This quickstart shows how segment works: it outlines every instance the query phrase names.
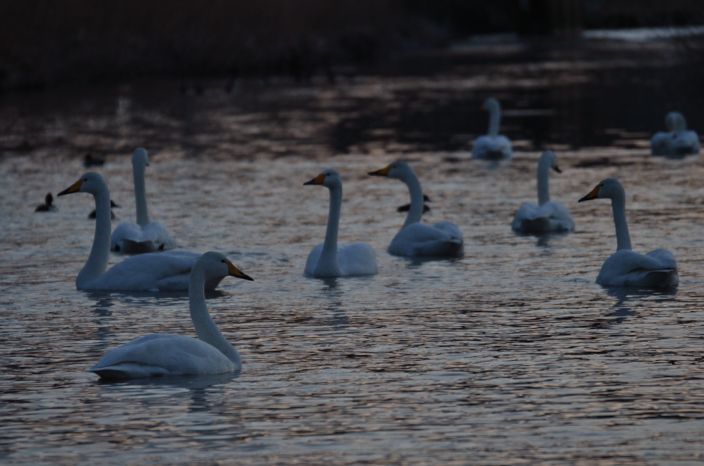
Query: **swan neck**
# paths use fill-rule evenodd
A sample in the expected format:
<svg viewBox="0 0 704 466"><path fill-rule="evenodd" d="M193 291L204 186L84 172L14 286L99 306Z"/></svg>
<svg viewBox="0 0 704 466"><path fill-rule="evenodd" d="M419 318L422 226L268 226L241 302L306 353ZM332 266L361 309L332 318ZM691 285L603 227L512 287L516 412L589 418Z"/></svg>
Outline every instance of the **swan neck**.
<svg viewBox="0 0 704 466"><path fill-rule="evenodd" d="M631 243L625 212L625 194L622 190L612 198L612 207L617 239L617 250L631 250Z"/></svg>
<svg viewBox="0 0 704 466"><path fill-rule="evenodd" d="M104 273L107 268L110 247L111 225L111 220L110 197L107 187L103 185L94 195L96 214L96 218L94 238L89 257L84 266L79 273L76 280L77 287L81 288L92 280L97 278Z"/></svg>
<svg viewBox="0 0 704 466"><path fill-rule="evenodd" d="M410 195L410 206L403 228L414 223L420 222L422 216L424 203L423 198L423 194L421 185L415 173L409 168L409 171L403 179L408 187Z"/></svg>
<svg viewBox="0 0 704 466"><path fill-rule="evenodd" d="M491 136L498 136L499 132L499 128L501 116L500 108L493 106L489 109L489 125L488 134Z"/></svg>
<svg viewBox="0 0 704 466"><path fill-rule="evenodd" d="M145 166L138 164L133 164L133 174L135 197L136 206L137 224L141 226L144 226L150 223L147 208L145 182Z"/></svg>
<svg viewBox="0 0 704 466"><path fill-rule="evenodd" d="M325 262L330 261L337 264L337 245L342 196L342 187L340 185L330 187L330 197L329 212L326 233L321 256L321 262Z"/></svg>
<svg viewBox="0 0 704 466"><path fill-rule="evenodd" d="M542 205L550 201L549 190L549 172L551 168L551 161L544 158L541 158L538 165L537 174L537 186L538 204Z"/></svg>
<svg viewBox="0 0 704 466"><path fill-rule="evenodd" d="M205 299L205 271L201 264L196 263L190 275L189 290L189 306L191 318L198 337L201 340L216 348L238 367L240 363L240 358L238 353L233 346L229 344L209 315Z"/></svg>

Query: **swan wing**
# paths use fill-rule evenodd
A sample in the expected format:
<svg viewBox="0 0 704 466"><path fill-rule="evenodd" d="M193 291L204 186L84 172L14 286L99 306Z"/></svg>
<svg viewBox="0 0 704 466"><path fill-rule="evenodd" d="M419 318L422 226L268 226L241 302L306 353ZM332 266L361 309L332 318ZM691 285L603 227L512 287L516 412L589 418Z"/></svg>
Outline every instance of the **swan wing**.
<svg viewBox="0 0 704 466"><path fill-rule="evenodd" d="M116 227L111 236L110 251L128 254L142 253L154 251L154 245L149 241L145 241L142 229L139 225L129 222L122 222Z"/></svg>
<svg viewBox="0 0 704 466"><path fill-rule="evenodd" d="M175 243L164 226L157 222L152 222L144 226L128 222L123 222L116 227L111 237L111 251L126 254L139 254L171 249L175 247Z"/></svg>
<svg viewBox="0 0 704 466"><path fill-rule="evenodd" d="M533 203L523 203L516 213L512 222L512 229L518 233L535 234L541 234L555 232L568 232L574 230L574 222L568 209L559 202L551 201L539 206Z"/></svg>
<svg viewBox="0 0 704 466"><path fill-rule="evenodd" d="M151 334L134 340L126 344L111 350L102 357L90 370L102 378L111 379L141 378L146 377L180 375L217 374L231 372L236 369L234 365L227 357L214 347L198 339L180 335L162 334Z"/></svg>
<svg viewBox="0 0 704 466"><path fill-rule="evenodd" d="M95 280L87 289L126 291L152 291L187 290L190 271L200 254L188 251L173 250L159 253L150 253L133 256L126 259L112 267Z"/></svg>
<svg viewBox="0 0 704 466"><path fill-rule="evenodd" d="M389 253L396 255L409 256L452 257L456 257L461 255L463 250L463 240L461 232L457 226L449 222L440 222L433 225L418 223L414 223L405 227L394 237L389 248Z"/></svg>
<svg viewBox="0 0 704 466"><path fill-rule="evenodd" d="M682 156L694 154L699 154L700 150L700 145L698 135L693 131L685 131L676 135L672 142L672 155L678 156Z"/></svg>
<svg viewBox="0 0 704 466"><path fill-rule="evenodd" d="M483 135L476 139L473 144L472 154L473 158L488 160L499 160L510 159L512 156L512 147L509 139L502 135L495 136Z"/></svg>
<svg viewBox="0 0 704 466"><path fill-rule="evenodd" d="M658 249L645 255L629 250L620 250L613 254L605 261L597 278L597 283L606 286L615 286L645 288L668 289L676 287L678 283L677 265L673 255L668 250Z"/></svg>
<svg viewBox="0 0 704 466"><path fill-rule="evenodd" d="M442 221L433 224L432 227L445 233L449 240L453 240L461 242L463 241L463 235L459 228L456 224L446 221Z"/></svg>
<svg viewBox="0 0 704 466"><path fill-rule="evenodd" d="M175 242L165 227L161 224L157 222L151 222L143 227L143 237L147 240L151 241L156 244L158 250L167 250L172 249L176 246Z"/></svg>
<svg viewBox="0 0 704 466"><path fill-rule="evenodd" d="M377 273L377 263L376 256L373 249L368 244L359 242L346 245L340 245L338 248L338 262L342 275L349 276L354 276L373 275Z"/></svg>
<svg viewBox="0 0 704 466"><path fill-rule="evenodd" d="M667 132L656 132L652 137L650 142L651 146L651 155L669 155L672 151L672 134Z"/></svg>

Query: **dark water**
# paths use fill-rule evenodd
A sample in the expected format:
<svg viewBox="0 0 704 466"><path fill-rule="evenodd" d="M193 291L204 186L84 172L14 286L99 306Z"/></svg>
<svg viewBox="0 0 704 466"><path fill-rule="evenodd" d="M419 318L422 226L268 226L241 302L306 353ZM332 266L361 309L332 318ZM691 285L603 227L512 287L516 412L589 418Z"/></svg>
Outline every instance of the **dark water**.
<svg viewBox="0 0 704 466"><path fill-rule="evenodd" d="M241 464L302 463L506 464L511 463L696 464L704 461L704 377L702 292L704 172L697 157L676 161L649 157L647 139L678 100L692 127L702 129L700 89L665 90L657 71L674 77L689 62L667 58L668 69L635 56L627 64L590 58L586 64L507 58L482 64L456 50L424 60L437 64L438 74L344 77L336 86L248 82L226 95L219 80L207 81L204 96L180 95L178 82L158 82L3 97L0 113L4 197L0 207L0 307L4 321L0 331L0 458L7 464L103 463L126 464L216 462ZM257 281L250 284L228 279L207 303L224 334L242 353L244 367L240 376L101 384L87 370L106 350L145 333L164 331L193 335L184 296L78 293L72 283L88 253L94 224L85 218L93 204L88 194L59 198L59 212L44 215L31 212L46 192L64 189L82 173L81 157L88 152L109 157L101 169L121 207L117 216L128 220L134 213L129 155L136 144L152 149L146 182L151 211L186 249L223 251ZM675 294L614 292L593 283L600 265L616 246L607 202L575 203L605 176L619 176L627 190L628 216L635 250L668 247L679 260L681 284ZM411 159L433 204L427 221L452 220L465 232L465 257L455 261L414 262L390 256L384 250L404 219L394 208L408 200L402 184L364 175L399 156ZM301 276L307 253L323 239L328 195L323 189L301 185L328 165L340 170L345 186L340 240L369 242L377 252L380 270L374 277L320 281ZM551 195L569 206L578 227L574 234L544 239L514 236L509 227L514 210L525 200L535 200L536 149L546 143L555 148L564 173L551 177ZM515 141L515 160L497 170L468 159L468 142L483 130L486 118L478 108L486 95L499 95L506 110L504 132Z"/></svg>

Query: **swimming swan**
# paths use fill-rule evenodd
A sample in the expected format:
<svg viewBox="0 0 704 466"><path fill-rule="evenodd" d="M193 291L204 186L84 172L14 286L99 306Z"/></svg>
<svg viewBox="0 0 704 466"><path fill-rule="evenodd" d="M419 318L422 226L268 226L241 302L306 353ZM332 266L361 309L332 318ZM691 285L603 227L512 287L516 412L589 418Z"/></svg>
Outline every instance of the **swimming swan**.
<svg viewBox="0 0 704 466"><path fill-rule="evenodd" d="M392 240L388 250L389 254L401 256L454 257L462 256L463 250L463 240L462 233L456 225L445 221L436 223L432 225L420 223L423 210L423 195L420 183L412 169L406 162L396 161L381 169L368 173L373 176L383 176L401 180L408 186L411 199L411 205L404 224L401 229Z"/></svg>
<svg viewBox="0 0 704 466"><path fill-rule="evenodd" d="M598 198L611 198L617 241L617 251L605 261L596 280L597 283L603 286L664 289L671 289L677 287L678 279L677 264L672 253L664 249L658 249L645 255L637 253L631 250L631 243L625 213L625 192L618 180L614 178L607 178L601 182L590 192L577 202L581 202Z"/></svg>
<svg viewBox="0 0 704 466"><path fill-rule="evenodd" d="M542 153L538 163L537 177L538 204L526 202L521 205L514 217L512 224L512 228L515 232L525 234L539 234L563 232L571 232L574 228L574 223L567 208L558 202L550 201L549 190L549 172L551 168L557 172L562 173L556 163L556 158L553 152L548 150Z"/></svg>
<svg viewBox="0 0 704 466"><path fill-rule="evenodd" d="M241 271L222 254L215 252L207 252L198 258L190 273L189 286L189 305L191 317L198 338L171 334L152 334L141 337L109 351L89 370L104 379L123 379L168 376L199 375L210 375L237 372L241 369L241 361L237 350L226 340L209 315L205 299L205 292L206 275L228 275L247 280L254 280Z"/></svg>
<svg viewBox="0 0 704 466"><path fill-rule="evenodd" d="M683 115L678 112L670 112L666 115L665 122L668 132L657 132L651 139L651 149L652 155L677 156L683 156L693 154L699 154L700 150L699 138L696 132L687 129L686 121Z"/></svg>
<svg viewBox="0 0 704 466"><path fill-rule="evenodd" d="M171 249L175 247L175 243L166 229L159 222L150 222L147 206L144 174L146 166L149 166L148 153L144 148L138 148L133 152L132 161L137 223L124 222L117 226L112 235L110 249L115 252L126 254L138 254Z"/></svg>
<svg viewBox="0 0 704 466"><path fill-rule="evenodd" d="M506 137L499 134L499 128L501 116L501 110L499 102L494 98L487 98L482 107L489 112L489 123L488 134L478 137L473 144L472 154L473 158L480 159L497 161L511 159L512 153L511 141Z"/></svg>
<svg viewBox="0 0 704 466"><path fill-rule="evenodd" d="M374 251L368 244L360 242L342 246L338 246L337 242L339 222L342 199L342 185L340 176L335 170L327 169L314 178L304 183L304 185L321 185L327 187L330 192L330 198L329 213L326 234L324 243L317 246L310 252L305 265L305 275L319 278L330 277L373 275L377 273L377 265Z"/></svg>
<svg viewBox="0 0 704 466"><path fill-rule="evenodd" d="M109 253L111 224L110 217L110 195L104 180L100 174L93 172L88 172L58 196L80 192L86 192L94 195L96 211L96 221L94 239L89 257L76 278L76 287L80 290L148 291L182 291L188 289L189 275L193 266L200 255L193 252L177 250L158 253L149 253L131 257L126 259L107 270ZM206 289L211 290L218 285L225 275L206 273Z"/></svg>

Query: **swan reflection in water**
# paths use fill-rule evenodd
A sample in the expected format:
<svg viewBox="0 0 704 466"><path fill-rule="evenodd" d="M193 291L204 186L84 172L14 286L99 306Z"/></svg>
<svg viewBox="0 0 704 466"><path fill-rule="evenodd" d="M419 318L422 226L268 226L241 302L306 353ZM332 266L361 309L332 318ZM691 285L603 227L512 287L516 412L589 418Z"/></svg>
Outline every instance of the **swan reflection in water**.
<svg viewBox="0 0 704 466"><path fill-rule="evenodd" d="M673 298L676 294L677 290L661 291L656 292L645 289L638 289L619 287L610 287L605 289L608 295L616 298L616 301L605 315L605 317L609 318L611 323L622 323L627 319L631 317L637 316L637 312L634 308L653 300L658 302L667 301Z"/></svg>
<svg viewBox="0 0 704 466"><path fill-rule="evenodd" d="M334 330L339 330L347 328L349 324L349 318L343 306L343 298L344 294L340 286L339 279L335 277L323 279L321 281L323 285L321 288L322 297L328 301L324 308L330 313L330 325Z"/></svg>

